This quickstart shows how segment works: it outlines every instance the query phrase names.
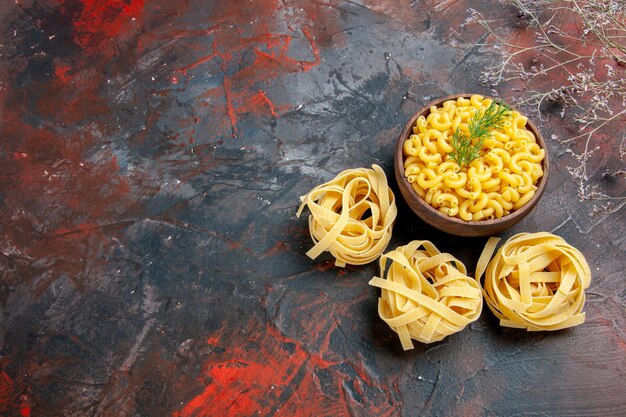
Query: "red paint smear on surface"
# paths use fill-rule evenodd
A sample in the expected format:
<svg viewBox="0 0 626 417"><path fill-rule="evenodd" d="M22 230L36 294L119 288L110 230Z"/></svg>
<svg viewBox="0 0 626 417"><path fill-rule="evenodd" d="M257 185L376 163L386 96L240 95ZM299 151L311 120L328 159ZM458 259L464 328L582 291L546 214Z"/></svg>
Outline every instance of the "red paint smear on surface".
<svg viewBox="0 0 626 417"><path fill-rule="evenodd" d="M221 129L228 128L230 136L235 137L239 135L238 122L241 117L249 115L280 117L279 107L287 110L288 105L277 106L267 93L266 87L276 78L292 73L309 71L321 63L321 54L316 42L316 37L320 30L316 22L325 14L333 13L328 7L306 5L301 8L289 7L276 1L258 0L243 9L235 2L220 2L215 8L205 29L176 30L164 35L164 38L189 39L190 49L199 49L196 42L204 37L209 39L202 45L210 45L210 50L204 52L203 56L181 67L176 71L188 76L193 76L190 72L198 73L219 69L223 75L222 86L207 90L196 98L202 103L221 101L226 124ZM310 59L298 59L291 56L296 49L300 52L308 50ZM281 19L286 20L289 33L279 33L285 28ZM292 50L292 44L295 39L309 47L300 44ZM148 44L145 40L139 40L142 45ZM217 112L218 108L206 106ZM248 58L250 54L254 57L252 61Z"/></svg>
<svg viewBox="0 0 626 417"><path fill-rule="evenodd" d="M275 256L288 250L287 245L283 242L277 242L276 244L263 253L260 257L262 259Z"/></svg>
<svg viewBox="0 0 626 417"><path fill-rule="evenodd" d="M303 68L304 71L308 71L318 65L321 61L319 49L318 49L313 40L313 37L305 27L303 27L302 32L307 39L309 41L314 58L313 62L302 62Z"/></svg>
<svg viewBox="0 0 626 417"><path fill-rule="evenodd" d="M239 118L243 115L252 115L260 117L268 117L277 118L285 111L289 110L292 107L288 105L277 105L271 100L266 92L260 89L255 90L251 89L243 91L234 87L237 83L226 77L223 84L223 89L226 107L227 123L232 137L237 137L239 133L238 124ZM202 95L203 100L211 98L219 99L215 91L209 91Z"/></svg>
<svg viewBox="0 0 626 417"><path fill-rule="evenodd" d="M20 412L20 416L25 417L30 417L32 409L31 408L28 397L24 396L21 396L20 400L20 404L19 408Z"/></svg>
<svg viewBox="0 0 626 417"><path fill-rule="evenodd" d="M287 415L296 416L305 415L302 409L294 409L289 400L296 393L302 401L308 387L299 386L306 379L305 375L318 368L324 370L333 364L323 360L318 356L309 355L298 343L283 336L277 329L268 326L263 333L258 347L246 347L247 343L245 339L241 340L240 347L232 349L232 353L204 364L203 379L210 382L202 392L191 400L181 411L172 415L180 417L203 417L214 416L217 411L221 416L264 415ZM311 407L329 406L325 402L329 400L319 391L318 404ZM287 400L279 401L283 395L288 396Z"/></svg>
<svg viewBox="0 0 626 417"><path fill-rule="evenodd" d="M226 100L227 109L226 110L228 117L230 121L232 132L232 136L235 137L237 136L237 116L235 115L235 111L232 100L231 82L229 78L225 76L223 82L224 95Z"/></svg>
<svg viewBox="0 0 626 417"><path fill-rule="evenodd" d="M75 224L72 228L68 228L62 227L52 231L47 235L50 237L60 237L70 235L72 234L83 235L83 236L89 233L89 231L96 229L99 227L96 223L84 223L80 224Z"/></svg>
<svg viewBox="0 0 626 417"><path fill-rule="evenodd" d="M62 81L60 82L66 83L70 81L72 77L71 77L67 75L71 68L70 66L62 65L57 64L56 66L55 64L55 75Z"/></svg>
<svg viewBox="0 0 626 417"><path fill-rule="evenodd" d="M12 407L13 409L14 402L17 397L13 379L3 370L0 373L0 413L7 413Z"/></svg>
<svg viewBox="0 0 626 417"><path fill-rule="evenodd" d="M340 360L329 350L330 335L338 328L335 320L316 320L327 331L318 351L312 353L296 340L287 337L271 325L251 325L252 329L234 332L222 328L207 339L207 343L215 348L229 347L221 353L211 353L204 364L200 381L206 387L178 411L171 413L175 417L193 417L259 415L273 415L278 417L317 416L348 416L352 413L368 409L368 415L390 416L397 412L397 403L389 387L372 380L365 369ZM357 402L351 394L347 395L346 385L356 380L354 389L363 402ZM312 338L317 338L314 332Z"/></svg>
<svg viewBox="0 0 626 417"><path fill-rule="evenodd" d="M28 158L10 159L0 166L0 187L6 195L2 206L6 218L12 220L2 225L0 249L11 257L15 266L13 278L18 281L36 281L34 295L39 295L55 280L64 273L79 288L92 267L105 260L101 257L110 243L110 238L103 232L107 228L123 227L124 222L119 220L119 214L125 212L132 204L130 197L130 184L126 178L118 174L119 169L114 155L101 150L93 161L86 160L94 146L100 148L98 139L83 131L77 134L59 135L52 129L33 127L20 121L18 115L8 113L0 130L0 135L6 139L4 147L17 146L20 150L15 152L27 154ZM32 259L40 259L39 266L33 266Z"/></svg>
<svg viewBox="0 0 626 417"><path fill-rule="evenodd" d="M257 96L261 99L263 103L264 103L268 106L270 113L272 117L276 118L278 115L276 111L276 107L272 101L267 97L266 93L261 90L258 90Z"/></svg>
<svg viewBox="0 0 626 417"><path fill-rule="evenodd" d="M130 198L130 181L120 173L115 154L102 148L101 137L94 135L93 131L105 134L106 128L95 122L109 112L109 102L103 98L101 88L105 82L104 75L108 58L97 59L92 56L88 62L77 60L70 66L59 60L54 61L55 76L44 85L33 85L24 90L12 90L10 100L15 104L11 112L5 112L0 133L5 139L4 151L13 152L15 159L0 167L0 186L6 194L2 207L9 222L2 225L0 249L7 253L15 267L8 280L32 282L35 297L41 295L53 281L64 275L80 290L93 269L106 262L103 257L111 243L110 231L128 224L118 218L134 203ZM87 47L89 38L102 47L107 45L95 41L127 27L120 20L137 14L144 2L131 1L127 3L85 1L78 17L73 15L76 35L80 37L81 46ZM40 121L34 127L23 116L34 112ZM78 127L61 133L54 127L62 125ZM38 259L37 267L32 264L32 259ZM86 24L91 18L93 25Z"/></svg>
<svg viewBox="0 0 626 417"><path fill-rule="evenodd" d="M187 71L192 69L211 60L217 56L216 52L206 57L200 59L196 61L191 64L180 69L183 73L183 74L187 74Z"/></svg>
<svg viewBox="0 0 626 417"><path fill-rule="evenodd" d="M103 98L101 91L101 87L105 82L103 73L106 62L99 62L88 68L84 68L69 77L65 71L62 77L58 77L47 84L45 89L31 89L32 97L36 97L35 107L40 115L60 124L70 125L85 121L93 117L98 117L109 112L109 101Z"/></svg>
<svg viewBox="0 0 626 417"><path fill-rule="evenodd" d="M9 376L5 369L5 365L9 362L5 359L0 359L2 366L0 370L0 413L3 415L16 415L16 413L23 417L30 417L31 413L31 409L30 400L27 395L20 395L20 391L22 390L22 385Z"/></svg>
<svg viewBox="0 0 626 417"><path fill-rule="evenodd" d="M73 21L73 25L75 34L74 39L77 44L83 48L93 50L97 50L107 38L119 38L130 27L134 19L139 19L144 7L144 0L79 0L82 7L81 11L78 17Z"/></svg>

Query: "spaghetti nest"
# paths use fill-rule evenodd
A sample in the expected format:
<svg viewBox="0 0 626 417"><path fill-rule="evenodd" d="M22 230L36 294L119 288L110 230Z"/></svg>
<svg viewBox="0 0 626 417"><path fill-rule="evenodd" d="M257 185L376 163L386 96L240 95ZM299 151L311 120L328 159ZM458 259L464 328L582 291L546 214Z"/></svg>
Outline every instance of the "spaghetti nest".
<svg viewBox="0 0 626 417"><path fill-rule="evenodd" d="M329 251L336 260L335 265L342 267L348 264L359 265L366 264L376 259L386 248L391 237L392 228L397 212L394 194L389 188L385 174L378 165L372 165L372 169L362 168L345 170L330 181L314 188L306 195L301 197L301 204L297 212L298 218L306 205L310 209L309 229L314 245L306 254L314 260L324 251Z"/></svg>
<svg viewBox="0 0 626 417"><path fill-rule="evenodd" d="M585 314L582 310L585 300L584 290L590 286L591 273L584 256L560 237L544 232L530 234L523 233L513 236L500 248L487 267L484 283L484 296L490 309L499 319L502 326L526 329L530 331L557 330L584 323Z"/></svg>
<svg viewBox="0 0 626 417"><path fill-rule="evenodd" d="M382 289L378 307L380 317L398 334L404 351L413 348L412 338L424 343L440 341L445 337L461 330L479 317L482 309L482 295L478 283L467 275L465 266L450 254L442 253L430 241L412 241L408 245L399 247L380 258L380 277L374 277L368 284ZM390 265L386 264L391 259Z"/></svg>

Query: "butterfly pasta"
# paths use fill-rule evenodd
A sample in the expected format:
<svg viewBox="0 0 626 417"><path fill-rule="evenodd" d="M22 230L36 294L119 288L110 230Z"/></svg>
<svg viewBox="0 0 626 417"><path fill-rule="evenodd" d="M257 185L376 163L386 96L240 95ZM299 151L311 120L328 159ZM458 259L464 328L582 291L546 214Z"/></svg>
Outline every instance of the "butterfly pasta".
<svg viewBox="0 0 626 417"><path fill-rule="evenodd" d="M380 277L374 277L368 284L382 289L378 307L379 315L398 335L404 350L413 349L412 339L425 343L435 342L461 330L479 317L482 309L482 295L478 283L467 275L465 266L450 254L442 253L429 241L413 241L408 244L383 255L380 259Z"/></svg>
<svg viewBox="0 0 626 417"><path fill-rule="evenodd" d="M590 285L591 273L584 256L560 237L544 232L530 234L522 232L510 238L498 251L486 268L483 290L485 299L490 309L499 319L502 326L525 329L530 331L557 330L578 325L584 322L585 314L582 310L585 300L585 291ZM484 263L477 268L476 278L480 279L485 268ZM499 239L491 238L489 242L493 249ZM487 259L493 252L492 248L491 253L485 254L480 259Z"/></svg>
<svg viewBox="0 0 626 417"><path fill-rule="evenodd" d="M397 212L394 194L388 186L384 171L377 165L372 165L372 169L362 168L344 170L330 181L314 188L306 195L301 197L301 204L296 215L300 216L305 206L310 209L309 229L314 245L306 254L314 260L324 251L329 251L336 260L335 265L342 267L347 264L360 265L368 263L378 258L388 245Z"/></svg>

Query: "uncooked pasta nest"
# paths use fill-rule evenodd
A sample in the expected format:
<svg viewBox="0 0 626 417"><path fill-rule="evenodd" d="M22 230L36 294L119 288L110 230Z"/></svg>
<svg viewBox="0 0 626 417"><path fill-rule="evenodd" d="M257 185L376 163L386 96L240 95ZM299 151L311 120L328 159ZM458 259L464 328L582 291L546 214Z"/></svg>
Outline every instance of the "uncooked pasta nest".
<svg viewBox="0 0 626 417"><path fill-rule="evenodd" d="M560 237L544 232L530 234L523 233L513 236L500 248L487 267L483 286L485 299L490 309L499 319L502 326L525 329L529 331L557 330L574 326L584 322L585 314L582 310L585 300L584 290L589 287L591 278L590 269L583 255ZM476 276L479 280L483 272L477 270ZM497 242L497 237L489 240Z"/></svg>
<svg viewBox="0 0 626 417"><path fill-rule="evenodd" d="M412 338L424 343L435 342L461 330L479 317L482 309L482 295L478 283L467 275L465 266L450 254L442 253L429 241L413 241L408 244L383 255L380 260L380 277L374 277L368 284L382 289L378 307L379 315L399 336L403 349L408 350L413 348ZM387 265L388 260L392 261Z"/></svg>
<svg viewBox="0 0 626 417"><path fill-rule="evenodd" d="M309 229L314 245L306 254L314 260L324 251L328 251L335 257L337 266L342 267L348 264L359 265L366 264L376 259L386 248L391 237L392 228L397 212L394 195L388 186L384 171L377 165L372 165L372 169L362 168L344 170L330 181L314 188L306 195L301 197L301 204L297 212L298 218L306 205L310 209Z"/></svg>

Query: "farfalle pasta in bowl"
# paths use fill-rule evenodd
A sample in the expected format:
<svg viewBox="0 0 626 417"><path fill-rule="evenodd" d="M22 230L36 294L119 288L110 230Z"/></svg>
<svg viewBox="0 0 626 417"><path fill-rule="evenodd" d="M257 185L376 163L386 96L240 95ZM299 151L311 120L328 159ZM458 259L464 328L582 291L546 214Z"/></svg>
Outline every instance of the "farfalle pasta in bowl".
<svg viewBox="0 0 626 417"><path fill-rule="evenodd" d="M404 128L397 142L395 153L395 174L401 193L413 211L427 223L443 231L460 236L484 236L497 233L517 223L531 211L545 190L549 172L549 163L545 142L535 125L516 109L491 98L476 94L459 94L435 100L415 113Z"/></svg>

